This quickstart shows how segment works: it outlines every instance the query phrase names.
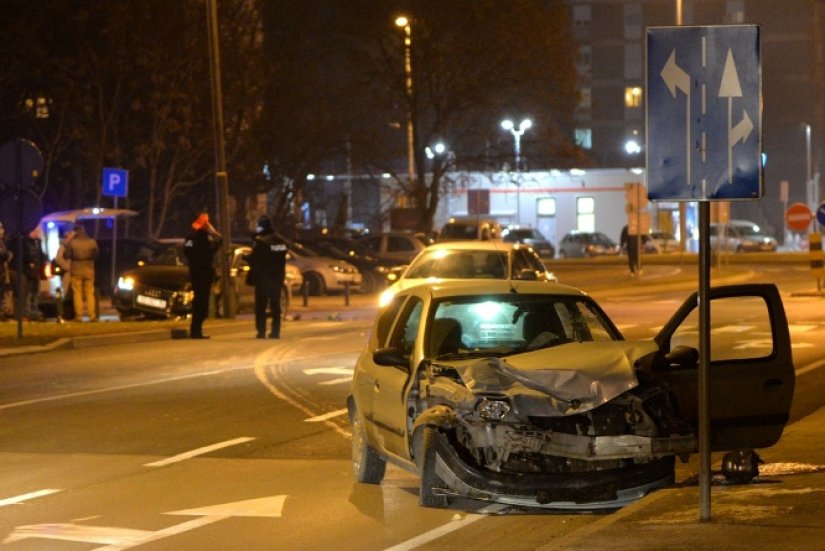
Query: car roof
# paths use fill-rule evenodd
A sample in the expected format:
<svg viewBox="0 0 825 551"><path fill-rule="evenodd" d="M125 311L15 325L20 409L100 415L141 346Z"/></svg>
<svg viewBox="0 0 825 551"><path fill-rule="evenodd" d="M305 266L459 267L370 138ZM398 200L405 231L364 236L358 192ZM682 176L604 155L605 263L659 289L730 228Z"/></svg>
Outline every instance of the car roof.
<svg viewBox="0 0 825 551"><path fill-rule="evenodd" d="M424 280L419 284L411 287L405 291L417 290L420 292L427 289L434 299L439 299L452 296L456 297L486 295L506 294L515 291L520 294L587 296L583 291L567 285L545 281L519 280L440 280L436 282Z"/></svg>
<svg viewBox="0 0 825 551"><path fill-rule="evenodd" d="M455 241L436 243L427 247L425 251L440 250L480 251L500 251L507 252L516 248L527 248L525 245L514 243L505 242L499 239L492 239L484 241L477 240Z"/></svg>

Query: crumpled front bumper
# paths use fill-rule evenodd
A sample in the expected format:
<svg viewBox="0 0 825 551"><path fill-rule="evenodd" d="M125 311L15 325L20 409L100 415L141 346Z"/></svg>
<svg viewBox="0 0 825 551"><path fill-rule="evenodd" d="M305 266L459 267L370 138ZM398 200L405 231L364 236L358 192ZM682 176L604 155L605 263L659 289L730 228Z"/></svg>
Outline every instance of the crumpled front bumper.
<svg viewBox="0 0 825 551"><path fill-rule="evenodd" d="M463 461L446 437L440 431L434 441L436 449L436 473L445 484L445 488L435 488L433 492L522 507L565 510L596 510L620 508L636 501L652 491L674 483L674 456L668 456L626 468L584 473L542 474L504 474L479 469Z"/></svg>

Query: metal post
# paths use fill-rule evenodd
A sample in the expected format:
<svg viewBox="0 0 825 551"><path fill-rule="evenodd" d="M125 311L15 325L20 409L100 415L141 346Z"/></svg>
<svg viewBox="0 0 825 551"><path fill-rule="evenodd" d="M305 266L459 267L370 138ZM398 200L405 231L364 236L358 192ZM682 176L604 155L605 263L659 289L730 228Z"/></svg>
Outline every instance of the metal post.
<svg viewBox="0 0 825 551"><path fill-rule="evenodd" d="M699 203L700 244L699 249L699 326L700 333L699 346L700 357L699 361L698 380L699 483L700 521L708 521L711 517L710 481L711 470L710 455L710 383L709 379L710 361L710 267L711 263L709 230L710 220L710 202L703 201Z"/></svg>
<svg viewBox="0 0 825 551"><path fill-rule="evenodd" d="M220 253L221 293L223 301L223 313L225 318L234 319L236 310L235 295L230 284L231 226L229 212L228 176L227 172L224 137L224 121L222 103L222 97L217 0L208 0L208 10L207 14L209 43L210 47L210 69L212 80L213 119L214 123L216 166L216 189L219 223L222 239Z"/></svg>
<svg viewBox="0 0 825 551"><path fill-rule="evenodd" d="M350 304L350 282L345 280L344 285L344 302L345 306L349 306Z"/></svg>

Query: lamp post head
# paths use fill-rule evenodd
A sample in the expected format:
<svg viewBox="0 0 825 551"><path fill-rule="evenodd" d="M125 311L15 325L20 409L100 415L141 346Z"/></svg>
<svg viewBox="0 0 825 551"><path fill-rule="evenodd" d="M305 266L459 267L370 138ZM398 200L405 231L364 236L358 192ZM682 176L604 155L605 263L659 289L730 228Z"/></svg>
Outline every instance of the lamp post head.
<svg viewBox="0 0 825 551"><path fill-rule="evenodd" d="M395 19L395 24L397 27L404 28L408 26L409 24L409 19L405 16L400 16Z"/></svg>
<svg viewBox="0 0 825 551"><path fill-rule="evenodd" d="M500 124L502 129L509 131L513 129L514 127L514 123L509 119L504 119L506 120L502 120Z"/></svg>
<svg viewBox="0 0 825 551"><path fill-rule="evenodd" d="M532 120L528 118L523 120L522 121L519 126L519 131L523 132L527 130L532 127Z"/></svg>

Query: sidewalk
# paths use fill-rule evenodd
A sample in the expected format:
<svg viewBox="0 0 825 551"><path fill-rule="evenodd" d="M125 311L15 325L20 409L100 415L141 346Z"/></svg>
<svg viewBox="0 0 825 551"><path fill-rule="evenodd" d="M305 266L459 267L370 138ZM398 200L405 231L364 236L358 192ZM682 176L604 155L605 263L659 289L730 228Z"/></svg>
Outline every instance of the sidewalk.
<svg viewBox="0 0 825 551"><path fill-rule="evenodd" d="M639 502L571 532L540 547L542 551L565 551L603 549L614 551L658 550L724 550L757 549L761 551L794 549L825 550L825 447L822 436L825 419L825 407L787 427L780 441L773 447L758 451L766 464L760 466L760 475L752 484L726 485L720 476L714 475L711 493L711 519L700 523L698 488L695 477L667 489L655 492Z"/></svg>

